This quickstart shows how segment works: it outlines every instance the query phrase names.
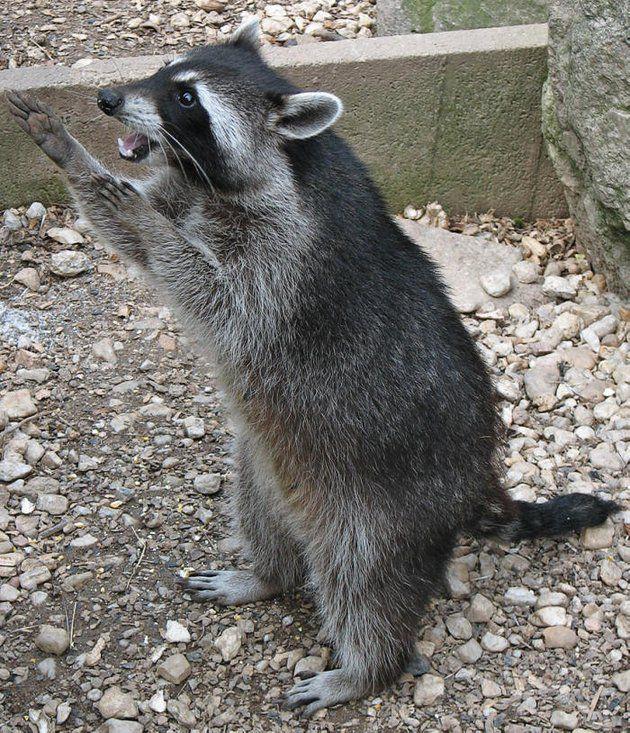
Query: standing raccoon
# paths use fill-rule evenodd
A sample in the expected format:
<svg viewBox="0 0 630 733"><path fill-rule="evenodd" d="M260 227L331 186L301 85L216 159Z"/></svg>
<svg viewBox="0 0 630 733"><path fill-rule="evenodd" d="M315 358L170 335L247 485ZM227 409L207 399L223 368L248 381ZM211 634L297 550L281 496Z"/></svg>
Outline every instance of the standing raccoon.
<svg viewBox="0 0 630 733"><path fill-rule="evenodd" d="M243 25L227 44L190 50L145 80L98 92L98 106L132 130L118 141L121 157L147 163L156 171L148 180L125 181L108 172L72 137L48 108L19 92L7 96L17 122L65 172L81 212L104 242L142 269L212 355L236 425L236 457L239 473L232 507L252 569L196 572L186 584L198 599L233 605L265 599L308 582L318 606L325 636L334 647L338 667L298 682L286 696L289 707L305 706L305 714L374 692L395 681L411 658L423 608L440 587L453 546L463 532L515 540L553 535L602 523L617 505L592 496L571 494L540 505L513 501L501 486L497 455L501 432L491 380L430 259L397 228L363 165L330 129L343 107L332 94L301 92L266 65L259 54L257 25Z"/></svg>

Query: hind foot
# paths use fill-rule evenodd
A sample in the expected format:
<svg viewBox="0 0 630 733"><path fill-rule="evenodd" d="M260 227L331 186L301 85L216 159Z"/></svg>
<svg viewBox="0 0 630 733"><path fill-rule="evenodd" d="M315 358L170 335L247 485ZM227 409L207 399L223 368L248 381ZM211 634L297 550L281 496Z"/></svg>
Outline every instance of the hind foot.
<svg viewBox="0 0 630 733"><path fill-rule="evenodd" d="M278 585L263 581L251 571L233 571L210 570L196 572L181 581L186 590L192 591L194 600L201 601L212 601L221 605L240 605L270 598L279 593L281 589Z"/></svg>
<svg viewBox="0 0 630 733"><path fill-rule="evenodd" d="M343 669L338 669L319 673L296 683L286 696L286 707L290 709L305 706L302 716L309 717L319 710L354 699L362 697L366 694L365 686L352 679Z"/></svg>
<svg viewBox="0 0 630 733"><path fill-rule="evenodd" d="M34 98L21 92L8 92L6 96L9 110L20 127L29 134L46 155L61 168L65 168L80 147L76 140L69 134L56 114L46 105Z"/></svg>

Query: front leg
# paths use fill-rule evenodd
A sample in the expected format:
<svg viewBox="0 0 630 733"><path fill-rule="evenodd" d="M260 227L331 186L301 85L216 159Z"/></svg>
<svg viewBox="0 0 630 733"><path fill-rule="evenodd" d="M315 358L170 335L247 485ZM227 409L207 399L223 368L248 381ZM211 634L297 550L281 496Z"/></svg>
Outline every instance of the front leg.
<svg viewBox="0 0 630 733"><path fill-rule="evenodd" d="M147 223L151 224L151 215L160 216L132 184L121 181L110 174L102 164L91 156L79 142L67 131L59 118L48 106L23 93L10 92L6 95L9 108L18 124L35 142L66 174L81 213L92 223L98 235L116 251L137 264L146 264L147 248L152 245L147 239Z"/></svg>

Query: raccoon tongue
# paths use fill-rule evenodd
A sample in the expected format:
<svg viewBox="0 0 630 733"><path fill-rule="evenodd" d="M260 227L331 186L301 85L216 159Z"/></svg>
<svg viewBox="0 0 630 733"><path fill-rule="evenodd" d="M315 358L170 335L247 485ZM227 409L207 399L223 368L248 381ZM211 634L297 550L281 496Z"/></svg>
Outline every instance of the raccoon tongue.
<svg viewBox="0 0 630 733"><path fill-rule="evenodd" d="M148 145L148 138L140 133L134 132L128 134L121 138L118 138L118 146L121 157L131 159L135 157L138 150Z"/></svg>

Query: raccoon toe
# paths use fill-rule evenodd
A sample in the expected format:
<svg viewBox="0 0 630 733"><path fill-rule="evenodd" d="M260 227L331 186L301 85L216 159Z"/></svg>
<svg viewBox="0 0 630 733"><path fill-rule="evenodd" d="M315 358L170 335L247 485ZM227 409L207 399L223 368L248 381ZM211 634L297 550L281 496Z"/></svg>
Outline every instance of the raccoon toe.
<svg viewBox="0 0 630 733"><path fill-rule="evenodd" d="M239 605L269 598L278 592L279 588L262 580L250 571L232 571L208 570L194 573L181 581L186 591L192 591L193 599L200 601L211 601L223 605Z"/></svg>
<svg viewBox="0 0 630 733"><path fill-rule="evenodd" d="M285 706L289 709L303 707L302 716L309 717L319 710L360 697L365 693L363 686L354 681L343 669L338 669L319 673L296 683L286 695Z"/></svg>

